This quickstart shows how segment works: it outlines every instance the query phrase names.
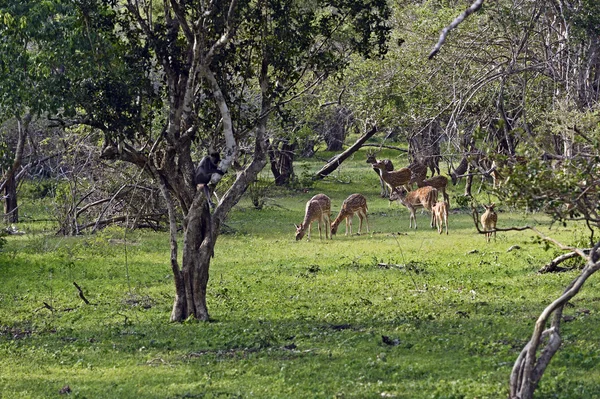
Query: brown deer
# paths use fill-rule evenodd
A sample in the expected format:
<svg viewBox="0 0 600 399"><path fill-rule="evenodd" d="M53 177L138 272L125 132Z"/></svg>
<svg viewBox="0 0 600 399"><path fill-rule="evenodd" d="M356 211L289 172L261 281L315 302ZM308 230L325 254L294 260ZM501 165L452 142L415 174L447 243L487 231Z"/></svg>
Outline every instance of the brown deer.
<svg viewBox="0 0 600 399"><path fill-rule="evenodd" d="M449 205L444 201L439 201L433 206L432 211L435 218L435 223L437 227L439 234L442 234L443 229L443 225L445 225L446 234L448 234L448 211Z"/></svg>
<svg viewBox="0 0 600 399"><path fill-rule="evenodd" d="M416 208L422 207L431 212L433 207L437 201L438 196L438 192L436 188L429 186L425 186L409 193L404 187L394 189L390 195L390 201L397 200L405 206L410 212L410 219L409 228L412 228L412 222L414 219L415 225L415 230L417 227L415 212ZM431 224L432 229L434 226L434 216L432 212Z"/></svg>
<svg viewBox="0 0 600 399"><path fill-rule="evenodd" d="M381 190L380 194L383 199L389 197L389 191L387 186L381 176L381 173L379 169L373 166L373 169L378 176L380 180ZM376 158L376 152L367 152L367 157L366 162L373 165L378 162ZM391 160L387 159L379 160L384 164L385 168L388 172L393 170L393 164Z"/></svg>
<svg viewBox="0 0 600 399"><path fill-rule="evenodd" d="M358 234L361 233L363 218L365 219L368 233L369 231L367 212L368 211L366 198L361 194L352 194L344 201L337 217L331 224L331 236L336 235L339 224L344 220L346 221L346 237L349 229L352 236L352 221L354 214L358 214L359 220L359 225Z"/></svg>
<svg viewBox="0 0 600 399"><path fill-rule="evenodd" d="M450 202L449 197L446 191L446 188L448 184L448 178L441 175L433 176L431 178L423 180L419 178L416 182L419 188L429 186L436 188L440 192L442 193L444 201L450 206Z"/></svg>
<svg viewBox="0 0 600 399"><path fill-rule="evenodd" d="M410 187L412 188L413 184L421 180L425 180L427 177L427 166L419 161L415 161L408 165L408 167L411 171L411 178L409 182Z"/></svg>
<svg viewBox="0 0 600 399"><path fill-rule="evenodd" d="M412 174L411 170L407 168L402 168L398 170L390 171L392 172L386 170L385 165L381 160L371 165L375 168L379 169L383 180L389 188L391 193L396 187L404 186L408 192L409 188L408 185L411 178Z"/></svg>
<svg viewBox="0 0 600 399"><path fill-rule="evenodd" d="M320 239L322 239L322 234L321 225L322 223L325 230L326 239L328 238L330 222L330 216L331 202L330 198L323 194L317 194L308 201L306 205L305 216L303 221L299 226L295 225L296 229L296 233L295 237L297 241L303 238L308 227L308 233L307 237L310 241L311 226L313 221L318 221L318 226Z"/></svg>
<svg viewBox="0 0 600 399"><path fill-rule="evenodd" d="M485 234L487 242L489 242L493 233L494 237L496 239L496 232L495 232L497 221L497 215L494 210L495 204L493 203L489 205L483 205L486 210L481 216L480 218L483 230L487 232Z"/></svg>

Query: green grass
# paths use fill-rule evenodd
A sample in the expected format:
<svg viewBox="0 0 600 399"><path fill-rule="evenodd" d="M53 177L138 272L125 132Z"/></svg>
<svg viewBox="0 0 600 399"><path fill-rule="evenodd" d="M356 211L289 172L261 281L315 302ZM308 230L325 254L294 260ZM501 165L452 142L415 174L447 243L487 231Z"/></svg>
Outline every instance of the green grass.
<svg viewBox="0 0 600 399"><path fill-rule="evenodd" d="M360 152L330 178L316 183L308 192L272 189L265 210L255 211L247 198L235 208L226 224L230 233L220 235L212 264L207 301L213 322L168 323L174 292L169 263L169 245L166 233L128 232L112 227L94 236L69 238L55 237L48 223L27 222L19 226L28 234L9 237L0 259L0 398L52 398L67 384L76 398L506 398L508 390L508 377L516 356L529 338L535 320L543 308L560 294L577 272L541 275L536 271L559 252L545 249L531 232L501 232L489 245L475 230L468 209L454 209L450 216L450 235L440 235L430 229L428 215L418 213L419 230L408 230L408 211L379 197L378 181ZM576 318L562 327L564 343L543 378L536 398L600 398L599 374L600 344L598 281L593 277L564 313ZM346 196L357 191L368 196L371 233L349 237L339 234L331 241L320 240L314 227L311 241L295 242L293 223L301 222L306 201L320 191L332 197L334 217ZM567 243L582 239L578 229L552 226L544 215L514 212L499 205L499 227L533 225ZM82 286L90 305L83 304L72 282ZM453 203L462 192L462 186L450 187ZM497 199L484 193L477 195L480 202ZM380 263L405 266L401 269L379 267ZM396 345L385 345L382 336L389 337ZM314 171L319 165L313 161L306 165ZM393 159L398 168L405 160Z"/></svg>

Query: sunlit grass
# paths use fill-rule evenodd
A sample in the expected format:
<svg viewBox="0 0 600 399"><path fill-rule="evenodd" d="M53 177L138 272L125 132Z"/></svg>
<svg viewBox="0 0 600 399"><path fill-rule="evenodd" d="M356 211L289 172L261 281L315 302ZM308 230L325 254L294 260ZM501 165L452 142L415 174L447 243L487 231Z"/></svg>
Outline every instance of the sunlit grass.
<svg viewBox="0 0 600 399"><path fill-rule="evenodd" d="M360 152L333 175L308 190L272 189L264 210L254 210L250 201L244 198L227 219L227 233L220 235L212 264L207 301L213 322L168 323L174 292L169 263L169 247L166 233L128 232L113 227L93 236L67 238L55 236L46 222L20 224L27 234L11 237L0 258L0 397L53 398L68 384L73 397L102 398L382 398L506 398L508 378L514 360L531 333L533 323L545 305L558 296L577 272L541 275L536 272L559 252L544 249L532 232L502 232L489 244L476 232L468 209L454 209L450 216L450 235L440 235L429 227L429 215L417 213L419 229L408 229L408 211L379 197L379 183ZM575 319L563 325L564 344L542 380L537 398L599 398L598 283L594 277L564 312ZM320 240L314 227L311 241L295 242L293 224L302 221L305 202L320 191L332 197L334 216L347 195L360 191L368 198L370 232L346 237L341 229L332 241ZM499 204L499 227L532 225L567 243L581 238L576 229L551 226L544 215L513 212ZM83 303L73 282L81 286L90 305ZM462 186L449 188L453 200L462 193ZM491 199L484 191L477 196L480 203ZM315 170L322 163L310 162L308 170ZM401 167L405 159L393 159Z"/></svg>

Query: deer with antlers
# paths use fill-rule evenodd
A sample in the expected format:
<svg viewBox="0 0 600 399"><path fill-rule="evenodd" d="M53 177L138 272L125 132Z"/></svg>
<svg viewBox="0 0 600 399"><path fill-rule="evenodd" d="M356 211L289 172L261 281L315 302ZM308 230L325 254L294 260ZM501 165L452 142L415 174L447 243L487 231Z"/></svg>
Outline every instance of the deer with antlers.
<svg viewBox="0 0 600 399"><path fill-rule="evenodd" d="M389 192L388 187L384 181L381 175L380 169L373 166L373 169L378 176L380 180L381 190L381 198L385 198L389 197ZM372 165L378 162L376 158L376 152L372 151L367 152L367 157L366 162ZM387 172L393 171L393 164L391 160L387 159L383 159L379 161L382 162Z"/></svg>
<svg viewBox="0 0 600 399"><path fill-rule="evenodd" d="M409 228L412 228L412 223L414 219L415 229L417 229L417 225L415 213L417 207L421 207L432 213L432 208L436 204L438 196L438 192L436 188L429 186L425 186L411 192L407 191L405 187L396 188L392 192L389 199L390 201L397 200L405 206L410 212L410 219ZM433 229L435 223L433 212L430 225Z"/></svg>
<svg viewBox="0 0 600 399"><path fill-rule="evenodd" d="M446 234L448 234L448 204L444 201L439 201L433 206L432 211L439 234L443 234L442 233L444 225L445 227Z"/></svg>
<svg viewBox="0 0 600 399"><path fill-rule="evenodd" d="M493 233L495 239L496 237L496 232L495 232L497 221L497 215L494 210L495 204L493 203L489 205L483 205L486 210L481 216L480 220L482 225L483 230L487 232L485 234L487 242L489 242Z"/></svg>
<svg viewBox="0 0 600 399"><path fill-rule="evenodd" d="M331 224L331 236L336 235L339 224L344 220L346 221L346 230L345 235L348 236L348 230L350 231L350 235L352 235L352 221L354 214L357 214L359 218L359 225L358 234L361 233L363 218L365 219L367 227L367 232L369 232L369 227L367 213L368 210L366 198L361 194L356 193L349 196L343 203L339 213L335 220Z"/></svg>
<svg viewBox="0 0 600 399"><path fill-rule="evenodd" d="M306 205L305 216L303 222L299 225L295 225L296 229L296 233L295 237L297 241L302 239L308 229L307 239L310 240L311 225L314 221L318 221L318 226L320 239L322 239L322 232L321 225L322 223L325 230L326 239L331 237L327 235L329 234L331 206L331 201L329 197L324 194L317 194L308 201Z"/></svg>

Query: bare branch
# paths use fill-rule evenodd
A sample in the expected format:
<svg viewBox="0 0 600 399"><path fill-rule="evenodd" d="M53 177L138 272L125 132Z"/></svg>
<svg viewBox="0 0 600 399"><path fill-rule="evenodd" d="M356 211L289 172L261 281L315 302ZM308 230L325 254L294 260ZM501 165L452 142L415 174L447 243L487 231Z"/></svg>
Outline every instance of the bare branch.
<svg viewBox="0 0 600 399"><path fill-rule="evenodd" d="M429 55L427 59L432 59L439 51L444 43L447 35L451 30L455 28L461 23L470 15L480 9L483 3L483 0L475 0L473 4L466 10L457 17L450 25L443 29L441 33L438 41L434 48Z"/></svg>

